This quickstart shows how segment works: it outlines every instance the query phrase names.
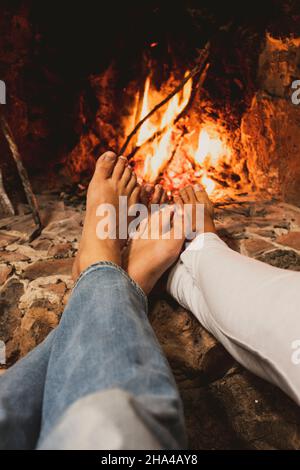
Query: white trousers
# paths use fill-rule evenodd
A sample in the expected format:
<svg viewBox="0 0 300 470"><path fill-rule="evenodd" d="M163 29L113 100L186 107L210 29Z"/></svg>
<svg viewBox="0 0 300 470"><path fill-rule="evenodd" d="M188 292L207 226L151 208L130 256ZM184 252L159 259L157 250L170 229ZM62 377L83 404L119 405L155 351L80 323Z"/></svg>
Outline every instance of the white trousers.
<svg viewBox="0 0 300 470"><path fill-rule="evenodd" d="M206 233L198 236L182 254L179 261L170 274L168 282L168 291L183 307L190 310L207 330L220 341L230 354L240 363L249 370L279 387L300 405L300 273L279 269L241 255L233 251L214 233Z"/></svg>

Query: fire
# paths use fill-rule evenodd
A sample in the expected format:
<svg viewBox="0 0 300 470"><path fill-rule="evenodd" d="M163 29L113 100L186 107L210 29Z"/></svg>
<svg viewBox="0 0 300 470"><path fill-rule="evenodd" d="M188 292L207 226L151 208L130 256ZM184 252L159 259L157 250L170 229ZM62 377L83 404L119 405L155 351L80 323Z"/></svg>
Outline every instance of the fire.
<svg viewBox="0 0 300 470"><path fill-rule="evenodd" d="M158 179L167 190L179 189L184 184L201 182L210 195L217 189L217 183L210 177L221 162L230 159L230 150L226 142L223 129L214 122L200 123L198 129L194 129L184 137L185 141L184 149L180 148L183 138L178 138L179 132L176 120L189 103L192 91L192 79L186 82L182 90L173 96L166 105L161 108L143 123L136 136L136 144L137 150L134 157L135 170L140 180L155 183ZM136 105L133 115L137 122L144 118L159 101L165 98L151 86L151 78L147 77L145 83L142 97L136 97ZM197 147L193 147L191 136L197 132ZM140 112L136 113L139 107Z"/></svg>
<svg viewBox="0 0 300 470"><path fill-rule="evenodd" d="M216 185L214 181L207 176L205 175L203 175L201 179L201 183L205 188L209 196L210 195L215 191Z"/></svg>
<svg viewBox="0 0 300 470"><path fill-rule="evenodd" d="M190 78L184 86L182 91L176 94L167 104L162 113L158 122L153 123L153 119L146 120L139 130L137 138L137 146L139 147L154 136L154 134L164 130L166 134L177 117L185 108L189 101L192 89L192 81ZM155 104L151 98L150 93L150 77L146 78L142 102L142 106L139 120L142 120L151 110ZM154 114L154 118L157 122L157 118ZM186 76L188 72L184 75Z"/></svg>
<svg viewBox="0 0 300 470"><path fill-rule="evenodd" d="M189 101L192 89L192 80L188 80L181 92L177 93L166 105L163 109L158 118L154 114L153 119L146 120L139 130L136 143L137 147L140 147L155 136L156 133L158 136L151 144L147 146L147 151L144 157L143 179L151 183L155 182L158 176L170 159L172 155L172 145L171 145L173 130L172 128L175 120L184 109ZM155 104L151 98L150 87L150 76L146 79L142 101L141 111L139 119L143 119L150 111Z"/></svg>
<svg viewBox="0 0 300 470"><path fill-rule="evenodd" d="M151 122L148 118L141 127L137 137L137 141L136 145L139 147L153 136L157 129ZM139 120L140 119L141 120L149 113L150 109L149 100L150 78L151 77L148 77L145 83L144 93L143 98L141 112Z"/></svg>
<svg viewBox="0 0 300 470"><path fill-rule="evenodd" d="M171 142L172 130L170 127L163 135L159 141L153 145L145 157L144 170L143 176L145 180L151 183L155 182L160 172L163 168L168 162L171 156Z"/></svg>
<svg viewBox="0 0 300 470"><path fill-rule="evenodd" d="M212 179L207 176L206 172L208 168L215 168L220 161L228 160L228 156L230 159L230 151L225 143L222 139L217 129L212 124L206 128L200 129L198 140L198 146L194 156L195 162L201 166L204 171L201 179L201 183L205 187L208 194L211 195L216 188L216 183Z"/></svg>
<svg viewBox="0 0 300 470"><path fill-rule="evenodd" d="M195 154L195 161L201 165L208 159L208 163L212 165L210 166L215 166L218 162L221 155L227 155L227 150L222 141L219 137L211 137L209 133L206 129L202 129L199 134L198 145L197 150Z"/></svg>

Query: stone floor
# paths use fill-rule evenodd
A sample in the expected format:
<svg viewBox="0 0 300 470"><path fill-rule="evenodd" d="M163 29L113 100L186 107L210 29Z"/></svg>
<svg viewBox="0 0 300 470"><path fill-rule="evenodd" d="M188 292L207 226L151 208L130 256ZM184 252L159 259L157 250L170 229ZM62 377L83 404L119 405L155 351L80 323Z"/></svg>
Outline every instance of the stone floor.
<svg viewBox="0 0 300 470"><path fill-rule="evenodd" d="M193 317L165 294L155 294L150 299L150 320L172 367L183 398L191 449L296 449L300 447L300 409L277 389L252 375L239 366ZM78 245L82 225L84 206L59 194L44 193L38 196L44 227L41 237L29 242L34 226L25 206L21 208L23 215L0 220L0 339L6 343L7 366L11 365L35 346L57 325L72 288L71 267ZM219 207L216 212L219 233L230 246L244 254L285 269L300 270L300 208L273 201L253 202L246 200Z"/></svg>

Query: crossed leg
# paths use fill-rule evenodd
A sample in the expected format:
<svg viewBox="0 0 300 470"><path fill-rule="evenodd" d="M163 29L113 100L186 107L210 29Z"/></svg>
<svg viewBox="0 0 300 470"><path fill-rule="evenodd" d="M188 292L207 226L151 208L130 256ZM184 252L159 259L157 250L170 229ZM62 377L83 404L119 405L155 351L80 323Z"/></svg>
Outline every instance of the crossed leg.
<svg viewBox="0 0 300 470"><path fill-rule="evenodd" d="M177 239L170 250L165 249L166 240L135 240L130 256L131 279L121 266L121 255L122 241L118 239L99 240L96 235L97 215L97 204L109 203L117 207L119 195L127 196L134 204L139 190L136 184L136 178L126 166L123 158L118 160L115 154L108 152L99 159L88 193L87 211L80 250L74 266L73 274L77 282L59 325L42 344L0 377L0 448L5 449L172 449L186 446L182 405L171 370L154 334L147 317L147 300L145 294L135 281L139 282L145 290L150 290L158 278L177 258L183 242ZM149 257L143 271L139 268L141 252ZM152 223L160 223L158 215ZM159 270L155 268L159 259Z"/></svg>

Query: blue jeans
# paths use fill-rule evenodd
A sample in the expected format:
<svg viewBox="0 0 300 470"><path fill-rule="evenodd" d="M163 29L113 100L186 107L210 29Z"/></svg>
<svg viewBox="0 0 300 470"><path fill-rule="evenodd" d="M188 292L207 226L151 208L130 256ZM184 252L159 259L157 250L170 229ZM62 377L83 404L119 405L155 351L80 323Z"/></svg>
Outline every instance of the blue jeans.
<svg viewBox="0 0 300 470"><path fill-rule="evenodd" d="M0 449L170 449L183 448L186 444L182 404L170 369L147 318L147 300L145 294L123 270L112 263L100 262L89 267L79 278L58 327L37 347L0 377Z"/></svg>

